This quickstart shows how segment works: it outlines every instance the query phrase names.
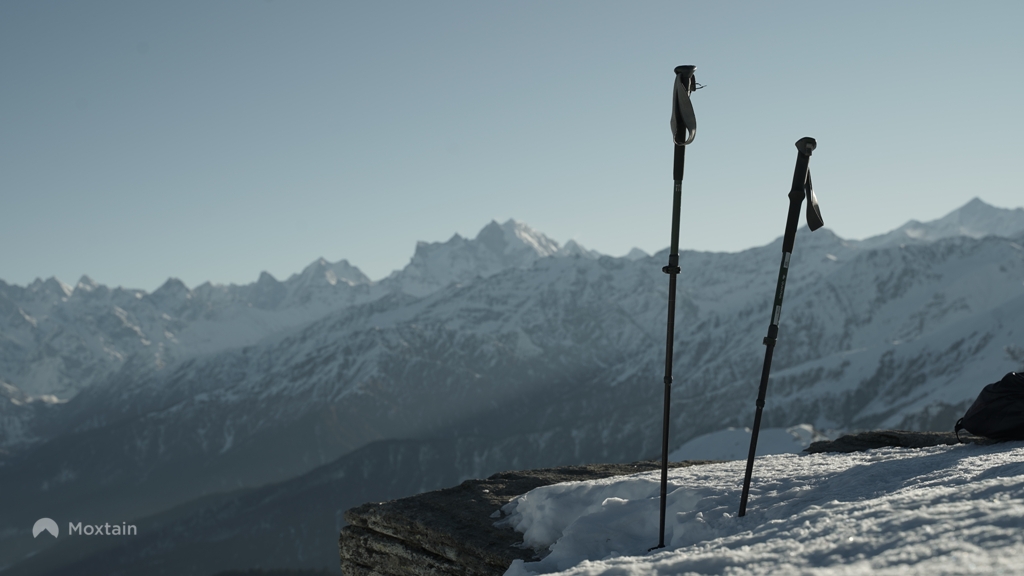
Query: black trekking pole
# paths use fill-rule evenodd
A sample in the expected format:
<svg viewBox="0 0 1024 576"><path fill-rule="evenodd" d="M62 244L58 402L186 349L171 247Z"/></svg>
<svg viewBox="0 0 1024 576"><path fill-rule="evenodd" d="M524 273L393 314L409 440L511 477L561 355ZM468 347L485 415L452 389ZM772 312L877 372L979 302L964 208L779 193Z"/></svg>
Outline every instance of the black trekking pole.
<svg viewBox="0 0 1024 576"><path fill-rule="evenodd" d="M674 186L671 238L671 246L668 265L662 268L663 272L669 275L669 286L664 386L664 394L662 446L662 472L661 476L659 544L650 550L664 547L668 465L668 445L669 437L675 307L677 276L680 272L678 252L681 190L684 169L685 147L693 141L696 129L696 120L689 96L697 87L694 77L695 66L688 65L675 67L676 80L674 86L673 107L670 125L673 133L674 145L674 166L673 170Z"/></svg>
<svg viewBox="0 0 1024 576"><path fill-rule="evenodd" d="M767 335L763 340L766 350L756 404L756 409L739 511L740 518L745 515L760 425L766 394L773 353L777 341L783 296L800 214L801 204L806 196L808 202L806 216L809 229L815 231L824 225L813 189L809 167L809 161L811 154L816 147L816 142L813 138L805 137L796 142L798 153L792 186L788 195L790 203L782 250L783 255L778 278L771 319Z"/></svg>

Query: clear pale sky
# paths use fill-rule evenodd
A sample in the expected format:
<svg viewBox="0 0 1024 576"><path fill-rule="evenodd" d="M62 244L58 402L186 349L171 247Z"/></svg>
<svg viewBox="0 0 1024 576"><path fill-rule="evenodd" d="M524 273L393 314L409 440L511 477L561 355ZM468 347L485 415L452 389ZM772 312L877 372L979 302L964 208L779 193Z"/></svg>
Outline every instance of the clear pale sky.
<svg viewBox="0 0 1024 576"><path fill-rule="evenodd" d="M887 231L907 221L938 218L977 196L998 207L1024 206L1024 77L1024 3L1020 2L343 2L61 2L8 0L0 4L0 279L19 284L53 276L72 284L84 273L104 284L153 290L173 275L188 284L253 282L263 269L283 280L317 258L347 259L376 280L407 264L417 240L445 241L454 233L472 237L489 221L517 218L562 243L570 239L606 254L623 255L635 246L653 252L669 245L672 141L668 125L674 66L694 63L703 89L693 95L699 131L686 156L681 247L730 252L769 242L783 232L797 138L813 135L819 144L810 164L826 225L845 238L862 238Z"/></svg>

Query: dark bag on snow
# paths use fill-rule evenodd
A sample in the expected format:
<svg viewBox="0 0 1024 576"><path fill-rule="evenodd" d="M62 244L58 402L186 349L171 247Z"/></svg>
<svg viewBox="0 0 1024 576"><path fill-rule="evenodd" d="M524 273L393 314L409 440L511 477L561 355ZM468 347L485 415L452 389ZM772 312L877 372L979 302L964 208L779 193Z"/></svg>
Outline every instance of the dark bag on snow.
<svg viewBox="0 0 1024 576"><path fill-rule="evenodd" d="M1024 439L1024 374L1011 372L998 382L985 386L975 401L962 418L957 421L955 428L958 439L960 429L965 429L972 434L998 440L1017 440Z"/></svg>

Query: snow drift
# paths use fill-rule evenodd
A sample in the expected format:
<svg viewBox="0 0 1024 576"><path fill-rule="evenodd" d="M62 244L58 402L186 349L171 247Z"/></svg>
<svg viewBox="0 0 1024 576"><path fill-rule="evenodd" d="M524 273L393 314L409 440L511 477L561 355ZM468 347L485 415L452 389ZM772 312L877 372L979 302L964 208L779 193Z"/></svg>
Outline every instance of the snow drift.
<svg viewBox="0 0 1024 576"><path fill-rule="evenodd" d="M505 576L628 574L963 574L1021 573L1024 540L1024 442L988 446L966 445L911 449L887 448L852 454L775 455L758 459L747 516L737 517L744 463L740 461L671 470L665 549L647 552L658 540L659 472L547 486L530 491L505 505L503 522L523 533L524 544L546 556L538 562L514 562Z"/></svg>

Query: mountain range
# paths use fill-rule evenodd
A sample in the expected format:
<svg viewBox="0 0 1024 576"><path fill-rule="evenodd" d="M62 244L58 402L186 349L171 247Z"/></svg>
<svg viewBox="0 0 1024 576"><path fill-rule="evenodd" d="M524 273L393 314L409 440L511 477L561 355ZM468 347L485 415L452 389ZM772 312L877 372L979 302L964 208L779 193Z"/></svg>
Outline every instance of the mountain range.
<svg viewBox="0 0 1024 576"><path fill-rule="evenodd" d="M173 278L153 292L101 286L84 276L73 288L53 278L23 287L0 283L0 479L5 501L0 516L0 563L10 574L210 574L226 568L337 566L335 541L344 509L365 501L398 497L507 469L655 458L660 451L666 252L610 258L571 242L563 246L518 221L486 225L476 237L418 244L408 266L375 283L347 262L316 261L282 283L264 272L254 284L189 288ZM809 422L820 429L845 430L879 427L949 429L983 385L1024 366L1024 209L998 209L976 199L938 221L908 223L892 232L860 241L843 240L827 229L798 232L763 424L774 428ZM781 240L737 253L682 252L680 258L672 448L706 432L750 424L781 247ZM31 523L48 513L50 518L99 522L138 519L139 541L100 549L65 539L56 544L31 539Z"/></svg>

